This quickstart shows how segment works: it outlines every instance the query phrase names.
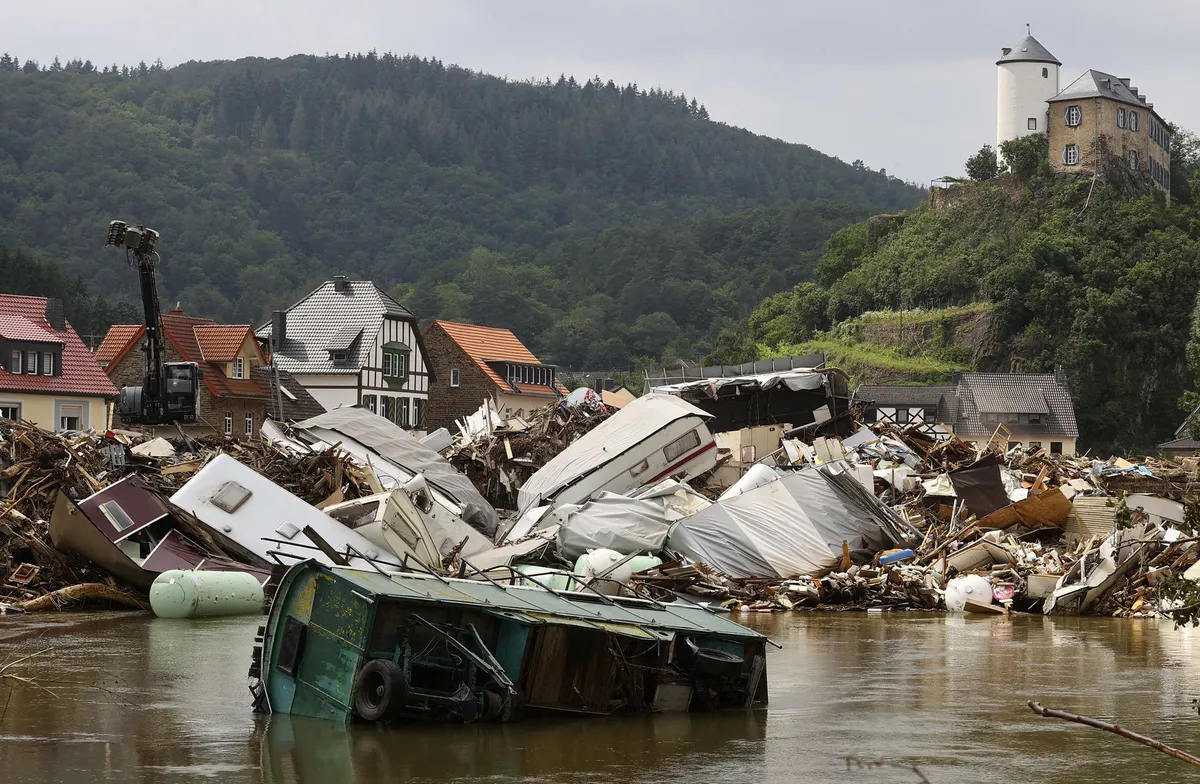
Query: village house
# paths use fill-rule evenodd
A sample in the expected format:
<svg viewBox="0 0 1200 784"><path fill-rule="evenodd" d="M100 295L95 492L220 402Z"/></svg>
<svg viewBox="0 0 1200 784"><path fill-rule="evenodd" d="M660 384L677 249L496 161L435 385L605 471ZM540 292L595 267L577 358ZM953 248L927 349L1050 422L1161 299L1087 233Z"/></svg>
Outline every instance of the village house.
<svg viewBox="0 0 1200 784"><path fill-rule="evenodd" d="M1051 374L955 373L949 386L885 385L860 385L855 392L855 402L864 404L867 423L884 422L904 427L918 425L934 436L941 427L966 441L980 443L990 439L998 432L1007 433L1010 444L1018 442L1029 448L1040 448L1050 454L1068 456L1075 455L1078 429L1065 374L1060 371Z"/></svg>
<svg viewBox="0 0 1200 784"><path fill-rule="evenodd" d="M1200 406L1189 414L1174 432L1174 439L1158 445L1159 450L1167 457L1174 458L1192 456L1200 453L1200 441L1192 437L1189 431L1189 425L1193 418L1200 415Z"/></svg>
<svg viewBox="0 0 1200 784"><path fill-rule="evenodd" d="M455 421L476 411L486 399L494 399L502 412L519 417L568 393L567 389L559 382L556 367L541 362L510 330L441 320L435 320L426 327L424 335L431 367L436 371L436 382L432 385L429 407L429 426L431 430L440 427L452 428Z"/></svg>
<svg viewBox="0 0 1200 784"><path fill-rule="evenodd" d="M47 430L74 431L92 428L102 430L108 427L109 403L119 393L65 317L61 299L29 296L0 295L0 418L28 421Z"/></svg>
<svg viewBox="0 0 1200 784"><path fill-rule="evenodd" d="M1036 133L1049 134L1049 162L1053 171L1094 173L1114 164L1128 168L1170 196L1171 133L1167 122L1127 78L1089 69L1064 89L1059 86L1060 61L1030 35L1013 47L1002 48L1002 57L997 61L998 75L997 151L1005 141Z"/></svg>
<svg viewBox="0 0 1200 784"><path fill-rule="evenodd" d="M258 328L257 335L273 344L277 365L292 375L327 411L344 406L360 405L403 427L424 430L433 369L427 366L423 340L415 316L371 281L353 281L342 275L327 281L285 311L275 311L271 320Z"/></svg>
<svg viewBox="0 0 1200 784"><path fill-rule="evenodd" d="M183 427L189 435L216 434L242 439L256 438L265 419L299 420L323 413L324 409L298 382L284 371L280 371L280 389L275 389L274 376L263 348L256 339L249 324L223 325L206 318L189 317L177 310L160 315L166 362L197 362L203 374L197 402L197 422ZM117 387L142 385L145 377L145 325L114 325L96 351L95 359ZM177 432L174 426L149 429L168 436ZM277 410L280 399L284 409L282 414Z"/></svg>

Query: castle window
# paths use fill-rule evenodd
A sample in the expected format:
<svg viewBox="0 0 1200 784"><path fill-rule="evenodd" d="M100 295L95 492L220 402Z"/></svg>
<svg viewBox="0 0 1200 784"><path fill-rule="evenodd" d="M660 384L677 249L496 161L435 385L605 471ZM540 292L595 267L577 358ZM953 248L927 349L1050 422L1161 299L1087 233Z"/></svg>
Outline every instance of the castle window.
<svg viewBox="0 0 1200 784"><path fill-rule="evenodd" d="M1129 130L1136 132L1139 130L1139 119L1138 112L1131 110L1129 113Z"/></svg>
<svg viewBox="0 0 1200 784"><path fill-rule="evenodd" d="M1067 165L1076 165L1079 161L1079 150L1078 145L1074 144L1064 146L1063 157L1063 162Z"/></svg>
<svg viewBox="0 0 1200 784"><path fill-rule="evenodd" d="M1128 157L1130 168L1135 171L1139 169L1139 156L1137 150L1128 150Z"/></svg>
<svg viewBox="0 0 1200 784"><path fill-rule="evenodd" d="M1126 127L1126 111L1123 107L1118 107L1116 116L1117 122L1117 127L1122 129Z"/></svg>
<svg viewBox="0 0 1200 784"><path fill-rule="evenodd" d="M1082 115L1082 110L1080 106L1076 105L1072 105L1067 107L1065 111L1065 120L1067 126L1074 127L1081 125Z"/></svg>
<svg viewBox="0 0 1200 784"><path fill-rule="evenodd" d="M1037 130L1037 118L1032 117L1027 119L1027 129L1033 131Z"/></svg>
<svg viewBox="0 0 1200 784"><path fill-rule="evenodd" d="M1044 67L1043 66L1042 73L1042 77L1044 78L1048 78L1048 68Z"/></svg>

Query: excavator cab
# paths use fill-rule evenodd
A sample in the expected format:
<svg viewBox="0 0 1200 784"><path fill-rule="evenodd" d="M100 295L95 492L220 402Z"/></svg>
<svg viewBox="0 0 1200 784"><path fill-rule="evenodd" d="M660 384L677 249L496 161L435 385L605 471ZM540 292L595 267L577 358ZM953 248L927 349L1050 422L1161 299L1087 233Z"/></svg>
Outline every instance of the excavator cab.
<svg viewBox="0 0 1200 784"><path fill-rule="evenodd" d="M190 362L164 363L163 376L159 387L162 391L161 405L157 405L145 392L144 386L121 387L118 403L118 414L123 423L130 425L194 424L197 417L197 398L202 372L197 363Z"/></svg>
<svg viewBox="0 0 1200 784"><path fill-rule="evenodd" d="M196 362L177 362L164 364L164 396L165 422L195 423L197 415L197 398L202 371Z"/></svg>

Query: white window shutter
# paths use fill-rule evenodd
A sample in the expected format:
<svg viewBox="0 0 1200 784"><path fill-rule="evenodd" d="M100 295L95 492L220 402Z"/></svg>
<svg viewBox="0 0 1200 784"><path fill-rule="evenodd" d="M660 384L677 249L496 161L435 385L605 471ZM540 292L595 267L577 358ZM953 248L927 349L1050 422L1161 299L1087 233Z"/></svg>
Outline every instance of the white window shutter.
<svg viewBox="0 0 1200 784"><path fill-rule="evenodd" d="M1067 163L1067 152L1069 146L1065 145L1062 152L1062 162L1065 166Z"/></svg>

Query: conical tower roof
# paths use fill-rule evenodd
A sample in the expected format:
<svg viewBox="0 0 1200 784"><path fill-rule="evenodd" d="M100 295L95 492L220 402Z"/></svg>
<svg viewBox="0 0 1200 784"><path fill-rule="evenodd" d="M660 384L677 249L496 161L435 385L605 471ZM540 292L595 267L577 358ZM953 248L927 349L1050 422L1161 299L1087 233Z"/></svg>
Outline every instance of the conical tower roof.
<svg viewBox="0 0 1200 784"><path fill-rule="evenodd" d="M1033 37L1028 35L1013 47L1004 49L1002 57L997 61L997 65L1012 62L1040 62L1049 63L1061 66L1061 62Z"/></svg>

